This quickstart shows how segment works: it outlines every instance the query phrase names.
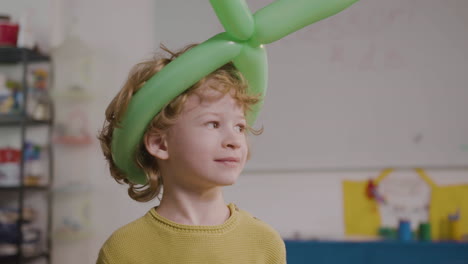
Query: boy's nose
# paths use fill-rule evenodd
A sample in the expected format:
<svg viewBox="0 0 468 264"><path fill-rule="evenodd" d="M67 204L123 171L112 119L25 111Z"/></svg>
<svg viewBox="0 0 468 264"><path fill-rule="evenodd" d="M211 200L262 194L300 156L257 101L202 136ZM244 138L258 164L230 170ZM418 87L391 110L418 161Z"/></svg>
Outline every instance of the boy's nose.
<svg viewBox="0 0 468 264"><path fill-rule="evenodd" d="M235 149L240 148L241 144L241 135L236 135L235 132L227 132L223 140L223 147Z"/></svg>
<svg viewBox="0 0 468 264"><path fill-rule="evenodd" d="M240 140L238 139L232 138L228 140L225 140L223 146L227 148L238 149L241 145Z"/></svg>
<svg viewBox="0 0 468 264"><path fill-rule="evenodd" d="M240 147L240 144L236 143L238 142L233 142L228 144L227 143L227 148L229 148L236 149Z"/></svg>

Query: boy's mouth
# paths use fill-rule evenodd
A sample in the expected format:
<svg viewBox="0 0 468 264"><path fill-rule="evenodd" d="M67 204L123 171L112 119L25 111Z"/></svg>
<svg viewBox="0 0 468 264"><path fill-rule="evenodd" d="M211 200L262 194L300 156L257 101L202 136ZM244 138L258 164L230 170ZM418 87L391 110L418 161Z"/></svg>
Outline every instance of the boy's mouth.
<svg viewBox="0 0 468 264"><path fill-rule="evenodd" d="M229 167L235 167L239 164L240 160L239 158L232 157L229 157L225 158L215 159L215 162L222 164Z"/></svg>
<svg viewBox="0 0 468 264"><path fill-rule="evenodd" d="M225 158L215 159L215 161L220 162L238 162L241 160L238 158L232 157L229 157Z"/></svg>

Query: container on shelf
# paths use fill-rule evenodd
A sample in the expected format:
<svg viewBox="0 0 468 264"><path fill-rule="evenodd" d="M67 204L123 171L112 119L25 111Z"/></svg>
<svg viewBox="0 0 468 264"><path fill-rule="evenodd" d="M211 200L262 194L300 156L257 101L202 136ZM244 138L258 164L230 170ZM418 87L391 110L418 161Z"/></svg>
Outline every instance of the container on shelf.
<svg viewBox="0 0 468 264"><path fill-rule="evenodd" d="M10 17L5 15L0 15L0 47L5 46L16 46L17 44L19 28L19 25L10 21Z"/></svg>
<svg viewBox="0 0 468 264"><path fill-rule="evenodd" d="M20 176L20 167L19 169L21 151L13 148L8 147L6 148L0 148L0 186L18 186L20 181L19 182Z"/></svg>

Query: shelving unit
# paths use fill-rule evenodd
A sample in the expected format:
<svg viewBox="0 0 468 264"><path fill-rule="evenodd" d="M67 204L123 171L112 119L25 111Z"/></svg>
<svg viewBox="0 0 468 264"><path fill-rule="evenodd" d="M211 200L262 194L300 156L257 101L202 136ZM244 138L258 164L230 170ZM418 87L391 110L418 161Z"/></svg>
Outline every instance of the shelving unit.
<svg viewBox="0 0 468 264"><path fill-rule="evenodd" d="M41 259L45 258L46 259L50 259L50 257L48 253L43 253L32 256L22 256L24 257L12 256L4 257L0 258L1 263L4 264L23 263L27 263Z"/></svg>
<svg viewBox="0 0 468 264"><path fill-rule="evenodd" d="M23 98L19 113L11 114L0 114L0 131L7 127L16 127L20 129L19 135L21 144L21 150L19 166L19 182L17 186L2 186L0 182L0 195L8 194L11 199L15 199L17 203L18 219L16 223L18 238L16 242L17 253L13 255L0 256L0 263L18 263L18 264L34 262L41 259L43 263L51 263L51 252L52 248L51 237L52 215L52 200L53 164L52 131L54 116L52 101L49 104L49 120L35 120L29 116L27 111L29 94L28 72L32 63L44 62L49 64L49 73L52 73L52 63L49 57L28 49L9 47L0 47L0 64L3 67L17 66L19 65L22 71L22 81ZM45 151L47 152L48 160L47 160L46 184L25 186L25 168L26 162L24 153L26 148L26 131L32 127L45 127L47 130L47 139ZM25 223L24 209L25 207L25 199L30 195L38 192L45 195L46 207L46 212L40 212L45 215L46 230L41 230L42 238L40 240L45 242L41 249L41 251L31 255L25 253L22 246L24 236L22 227ZM49 86L53 77L49 75ZM50 86L46 90L50 93Z"/></svg>

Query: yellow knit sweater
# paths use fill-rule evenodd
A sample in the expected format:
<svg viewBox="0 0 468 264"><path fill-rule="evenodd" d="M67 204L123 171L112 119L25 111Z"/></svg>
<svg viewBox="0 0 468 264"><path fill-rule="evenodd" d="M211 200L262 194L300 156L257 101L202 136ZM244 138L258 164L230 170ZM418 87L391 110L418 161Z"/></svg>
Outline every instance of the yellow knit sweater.
<svg viewBox="0 0 468 264"><path fill-rule="evenodd" d="M285 245L279 234L268 225L252 216L247 212L239 209L233 204L228 204L231 215L224 224L213 226L195 226L178 224L159 215L154 208L142 217L126 225L114 232L101 248L97 264L150 264L216 264L220 263L227 264L246 264L250 263L261 264L286 264Z"/></svg>

